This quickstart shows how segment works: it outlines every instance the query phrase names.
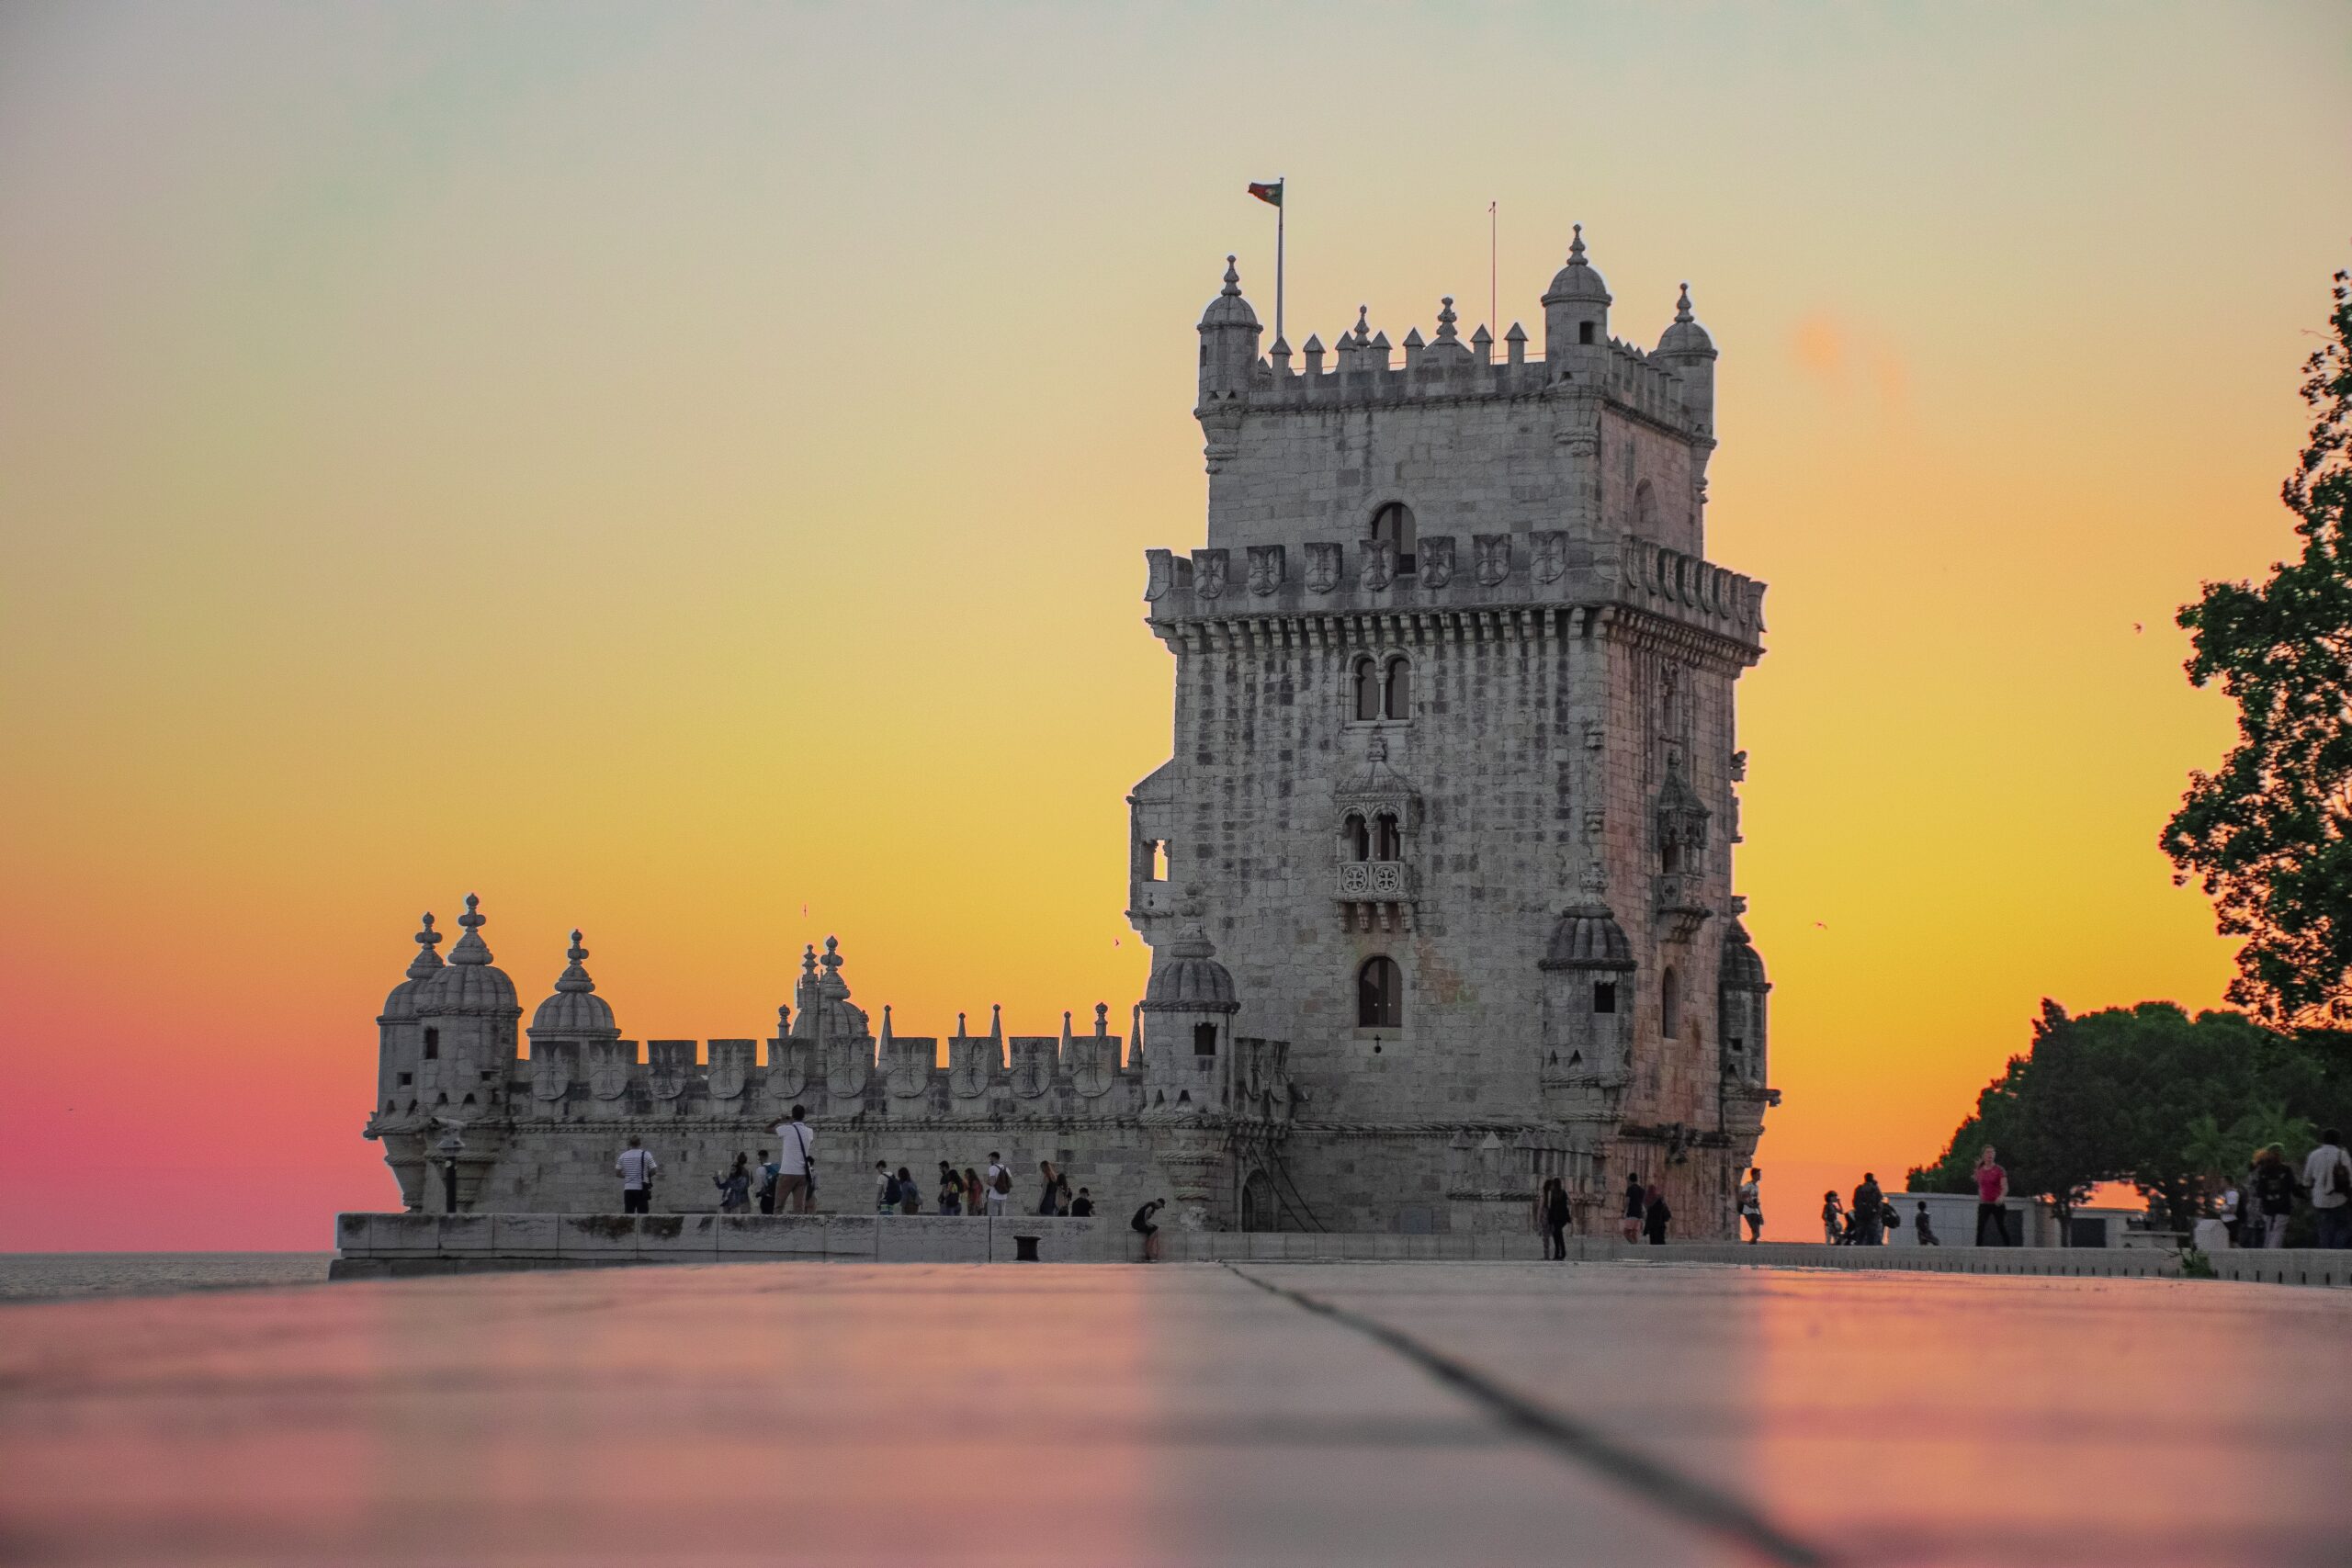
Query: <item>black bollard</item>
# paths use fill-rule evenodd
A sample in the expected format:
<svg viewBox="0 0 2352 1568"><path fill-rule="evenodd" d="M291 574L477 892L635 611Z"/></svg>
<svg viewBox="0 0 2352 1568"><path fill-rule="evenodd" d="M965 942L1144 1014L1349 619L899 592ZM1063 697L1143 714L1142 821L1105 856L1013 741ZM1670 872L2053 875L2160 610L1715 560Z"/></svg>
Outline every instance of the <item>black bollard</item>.
<svg viewBox="0 0 2352 1568"><path fill-rule="evenodd" d="M1039 1262L1038 1248L1040 1237L1034 1235L1016 1235L1016 1261Z"/></svg>
<svg viewBox="0 0 2352 1568"><path fill-rule="evenodd" d="M444 1161L445 1212L454 1213L458 1212L458 1170L455 1159Z"/></svg>

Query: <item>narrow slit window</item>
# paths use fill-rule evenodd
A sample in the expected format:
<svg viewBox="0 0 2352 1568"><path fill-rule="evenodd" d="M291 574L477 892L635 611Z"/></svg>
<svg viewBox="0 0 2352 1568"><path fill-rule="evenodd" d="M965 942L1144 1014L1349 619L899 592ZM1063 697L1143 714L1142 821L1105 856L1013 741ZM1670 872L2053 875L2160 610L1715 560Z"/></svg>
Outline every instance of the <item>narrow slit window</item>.
<svg viewBox="0 0 2352 1568"><path fill-rule="evenodd" d="M423 1059L437 1059L439 1055L439 1030L434 1027L426 1027L423 1032Z"/></svg>
<svg viewBox="0 0 2352 1568"><path fill-rule="evenodd" d="M1674 1040L1679 1037L1679 977L1676 969L1669 967L1664 973L1661 981L1661 1027L1664 1037Z"/></svg>

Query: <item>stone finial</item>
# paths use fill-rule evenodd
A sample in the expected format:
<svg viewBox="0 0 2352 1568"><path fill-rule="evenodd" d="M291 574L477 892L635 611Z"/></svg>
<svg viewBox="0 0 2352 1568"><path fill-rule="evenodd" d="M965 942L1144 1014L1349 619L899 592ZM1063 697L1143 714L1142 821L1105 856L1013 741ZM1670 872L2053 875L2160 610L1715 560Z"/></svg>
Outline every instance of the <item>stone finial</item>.
<svg viewBox="0 0 2352 1568"><path fill-rule="evenodd" d="M1471 340L1473 349L1480 363L1490 364L1493 338L1486 325L1482 323L1475 332Z"/></svg>
<svg viewBox="0 0 2352 1568"><path fill-rule="evenodd" d="M956 1015L956 1038L959 1040L969 1040L973 1035L971 1031L964 1027L964 1015L960 1012Z"/></svg>
<svg viewBox="0 0 2352 1568"><path fill-rule="evenodd" d="M893 1041L893 1027L892 1008L890 1004L886 1003L883 1010L883 1017L880 1041L886 1046Z"/></svg>
<svg viewBox="0 0 2352 1568"><path fill-rule="evenodd" d="M829 972L838 970L843 961L839 956L837 937L829 935L825 943L825 954L820 961Z"/></svg>
<svg viewBox="0 0 2352 1568"><path fill-rule="evenodd" d="M594 982L584 968L583 962L589 953L582 944L582 932L575 928L571 933L571 945L566 952L569 965L556 983L555 989L562 993L592 993L594 989Z"/></svg>
<svg viewBox="0 0 2352 1568"><path fill-rule="evenodd" d="M479 897L469 892L465 898L466 911L458 921L465 931L451 953L450 961L453 964L485 965L490 964L492 956L480 934L480 928L488 922L479 912Z"/></svg>
<svg viewBox="0 0 2352 1568"><path fill-rule="evenodd" d="M1505 341L1513 344L1523 344L1527 341L1528 335L1521 323L1514 321L1505 335Z"/></svg>
<svg viewBox="0 0 2352 1568"><path fill-rule="evenodd" d="M806 945L802 965L804 976L812 977L816 975L818 964L815 952L814 943Z"/></svg>
<svg viewBox="0 0 2352 1568"><path fill-rule="evenodd" d="M1071 1025L1072 1012L1067 1009L1063 1014L1060 1043L1066 1053L1072 1039L1072 1030Z"/></svg>
<svg viewBox="0 0 2352 1568"><path fill-rule="evenodd" d="M443 938L435 929L435 918L429 911L422 915L422 928L414 938L419 951L406 972L410 979L423 979L443 965L437 951L437 944Z"/></svg>
<svg viewBox="0 0 2352 1568"><path fill-rule="evenodd" d="M1318 355L1326 351L1318 334L1311 333L1309 338L1303 346L1303 353L1311 355Z"/></svg>
<svg viewBox="0 0 2352 1568"><path fill-rule="evenodd" d="M1674 320L1678 323L1688 323L1694 321L1690 295L1690 287L1686 279L1680 286L1680 293Z"/></svg>
<svg viewBox="0 0 2352 1568"><path fill-rule="evenodd" d="M777 1021L779 1037L790 1036L790 1007L786 1004L779 1004L777 1010Z"/></svg>
<svg viewBox="0 0 2352 1568"><path fill-rule="evenodd" d="M1442 308L1438 317L1437 341L1441 343L1451 343L1456 341L1458 334L1456 330L1457 315L1453 309L1453 299L1451 296L1442 299Z"/></svg>
<svg viewBox="0 0 2352 1568"><path fill-rule="evenodd" d="M1224 276L1221 295L1225 297L1238 297L1240 292L1236 255L1229 254L1227 259L1228 265Z"/></svg>
<svg viewBox="0 0 2352 1568"><path fill-rule="evenodd" d="M1098 1002L1095 1006L1095 1034L1098 1038L1104 1037L1107 1032L1107 1019L1108 1010L1107 1003Z"/></svg>
<svg viewBox="0 0 2352 1568"><path fill-rule="evenodd" d="M1353 330L1352 336L1355 343L1361 347L1369 344L1371 335L1368 324L1368 304L1361 304L1358 322Z"/></svg>
<svg viewBox="0 0 2352 1568"><path fill-rule="evenodd" d="M991 1026L989 1039L994 1040L1001 1040L1002 1036L1001 1015L1001 1004L991 1004Z"/></svg>
<svg viewBox="0 0 2352 1568"><path fill-rule="evenodd" d="M1409 329L1403 345L1409 350L1417 350L1426 345L1417 327Z"/></svg>
<svg viewBox="0 0 2352 1568"><path fill-rule="evenodd" d="M1568 255L1568 265L1586 265L1586 247L1581 238L1581 222L1572 224L1573 235Z"/></svg>

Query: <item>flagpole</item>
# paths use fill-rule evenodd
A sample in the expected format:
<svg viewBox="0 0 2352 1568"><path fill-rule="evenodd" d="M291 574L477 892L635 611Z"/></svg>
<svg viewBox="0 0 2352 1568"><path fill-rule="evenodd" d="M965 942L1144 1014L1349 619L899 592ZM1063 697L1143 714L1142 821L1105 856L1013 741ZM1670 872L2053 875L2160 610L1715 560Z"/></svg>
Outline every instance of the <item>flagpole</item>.
<svg viewBox="0 0 2352 1568"><path fill-rule="evenodd" d="M1286 176L1278 176L1277 187L1283 198L1277 205L1277 269L1276 342L1283 342L1284 239L1285 235L1287 192Z"/></svg>
<svg viewBox="0 0 2352 1568"><path fill-rule="evenodd" d="M1490 301L1489 330L1499 324L1497 252L1498 237L1498 200L1490 200Z"/></svg>

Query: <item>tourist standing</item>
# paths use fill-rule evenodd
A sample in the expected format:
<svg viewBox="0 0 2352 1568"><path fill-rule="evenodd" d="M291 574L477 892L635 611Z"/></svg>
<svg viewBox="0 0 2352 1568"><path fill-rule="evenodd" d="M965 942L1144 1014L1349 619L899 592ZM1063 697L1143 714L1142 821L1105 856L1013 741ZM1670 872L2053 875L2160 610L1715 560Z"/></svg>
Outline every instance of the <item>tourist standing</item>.
<svg viewBox="0 0 2352 1568"><path fill-rule="evenodd" d="M1873 1173L1866 1172L1862 1183L1858 1186L1853 1194L1850 1212L1860 1223L1856 1240L1859 1245L1872 1247L1880 1245L1883 1228L1883 1196Z"/></svg>
<svg viewBox="0 0 2352 1568"><path fill-rule="evenodd" d="M2337 1129L2330 1128L2323 1132L2321 1144L2306 1158L2303 1179L2318 1226L2317 1245L2324 1248L2340 1249L2352 1247L2352 1156L2347 1156Z"/></svg>
<svg viewBox="0 0 2352 1568"><path fill-rule="evenodd" d="M899 1201L898 1179L890 1170L886 1160L876 1160L876 1170L877 1181L876 1197L876 1213L886 1214L895 1211Z"/></svg>
<svg viewBox="0 0 2352 1568"><path fill-rule="evenodd" d="M811 1213L813 1197L813 1129L807 1124L805 1107L794 1103L787 1119L775 1124L773 1130L779 1138L778 1165L779 1173L776 1205L779 1212Z"/></svg>
<svg viewBox="0 0 2352 1568"><path fill-rule="evenodd" d="M1917 1203L1913 1224L1917 1234L1917 1244L1923 1247L1939 1247L1939 1243L1933 1231L1928 1206L1923 1200Z"/></svg>
<svg viewBox="0 0 2352 1568"><path fill-rule="evenodd" d="M2281 1145L2274 1144L2259 1151L2254 1169L2252 1188L2256 1208L2256 1238L2250 1244L2268 1248L2282 1248L2291 1215L2296 1187L2294 1172L2285 1160Z"/></svg>
<svg viewBox="0 0 2352 1568"><path fill-rule="evenodd" d="M1665 1246L1671 1213L1661 1187L1651 1187L1647 1190L1644 1224L1649 1244L1653 1246Z"/></svg>
<svg viewBox="0 0 2352 1568"><path fill-rule="evenodd" d="M1749 1244L1759 1242L1763 1221L1763 1215L1760 1203L1760 1168L1751 1168L1738 1190L1740 1217L1747 1225Z"/></svg>
<svg viewBox="0 0 2352 1568"><path fill-rule="evenodd" d="M1572 1213L1563 1180L1557 1177L1547 1178L1542 1197L1543 1221L1546 1245L1546 1257L1553 1260L1566 1260L1565 1233Z"/></svg>
<svg viewBox="0 0 2352 1568"><path fill-rule="evenodd" d="M642 1147L639 1136L631 1134L616 1164L616 1171L622 1180L623 1213L649 1213L653 1179L660 1168L657 1160Z"/></svg>
<svg viewBox="0 0 2352 1568"><path fill-rule="evenodd" d="M965 1213L980 1217L985 1212L985 1186L976 1168L967 1167L963 1173L965 1190Z"/></svg>
<svg viewBox="0 0 2352 1568"><path fill-rule="evenodd" d="M1985 1232L1989 1221L1996 1239L1991 1245L2004 1247L2011 1246L2007 1232L2006 1201L2009 1193L2008 1173L1996 1162L1995 1147L1989 1144L1982 1147L1973 1172L1978 1192L1975 1246L1986 1246Z"/></svg>
<svg viewBox="0 0 2352 1568"><path fill-rule="evenodd" d="M1088 1188L1080 1186L1069 1207L1069 1213L1071 1217L1091 1217L1094 1212L1094 1204Z"/></svg>
<svg viewBox="0 0 2352 1568"><path fill-rule="evenodd" d="M732 1166L723 1174L714 1177L714 1183L720 1194L719 1213L740 1213L749 1209L752 1173L748 1156L739 1151Z"/></svg>
<svg viewBox="0 0 2352 1568"><path fill-rule="evenodd" d="M1833 1246L1841 1244L1843 1213L1839 1197L1833 1189L1825 1192L1821 1216L1825 1229L1825 1243Z"/></svg>
<svg viewBox="0 0 2352 1568"><path fill-rule="evenodd" d="M1036 1214L1040 1216L1054 1216L1059 1214L1063 1199L1064 1181L1051 1160L1040 1160L1041 1191Z"/></svg>
<svg viewBox="0 0 2352 1568"><path fill-rule="evenodd" d="M999 1152L991 1151L985 1179L987 1212L991 1218L1003 1217L1012 1188L1012 1180L1009 1168L1003 1165Z"/></svg>
<svg viewBox="0 0 2352 1568"><path fill-rule="evenodd" d="M1645 1219L1646 1195L1645 1185L1637 1174L1629 1174L1623 1200L1621 1233L1625 1242L1632 1243L1637 1240Z"/></svg>
<svg viewBox="0 0 2352 1568"><path fill-rule="evenodd" d="M922 1201L920 1188L911 1176L910 1168L900 1167L897 1174L899 1213L910 1215L920 1213Z"/></svg>
<svg viewBox="0 0 2352 1568"><path fill-rule="evenodd" d="M756 1193L759 1211L763 1215L775 1213L779 1172L767 1149L762 1148L757 1152L756 1164L757 1179Z"/></svg>
<svg viewBox="0 0 2352 1568"><path fill-rule="evenodd" d="M939 1213L944 1215L958 1215L962 1213L964 1190L963 1179L949 1162L944 1160L939 1163L939 1185L937 1196Z"/></svg>
<svg viewBox="0 0 2352 1568"><path fill-rule="evenodd" d="M1143 1262L1159 1262L1160 1256L1160 1245L1158 1226L1154 1220L1157 1213L1165 1204L1166 1200L1155 1199L1146 1202L1138 1209L1131 1221L1131 1228L1143 1236Z"/></svg>
<svg viewBox="0 0 2352 1568"><path fill-rule="evenodd" d="M2229 1241L2233 1248L2244 1245L2241 1240L2242 1196L2239 1188L2234 1185L2225 1190L2220 1201L2220 1217Z"/></svg>

